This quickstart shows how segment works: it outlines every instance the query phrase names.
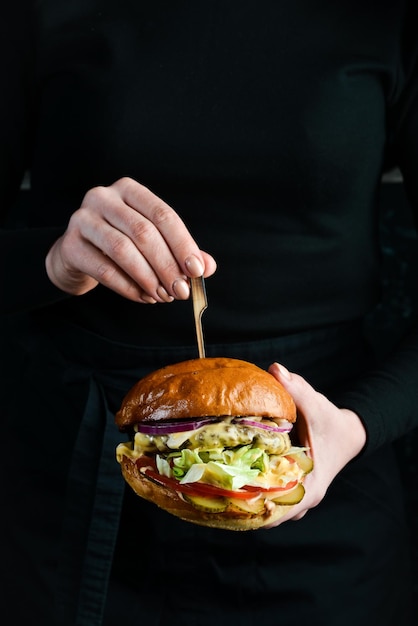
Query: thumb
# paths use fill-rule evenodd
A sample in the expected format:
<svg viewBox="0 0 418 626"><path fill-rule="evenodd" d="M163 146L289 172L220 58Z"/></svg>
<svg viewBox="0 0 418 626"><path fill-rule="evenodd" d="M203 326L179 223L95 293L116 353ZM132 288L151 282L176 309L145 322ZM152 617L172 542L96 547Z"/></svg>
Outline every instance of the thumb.
<svg viewBox="0 0 418 626"><path fill-rule="evenodd" d="M312 404L317 402L317 397L318 395L314 388L301 376L293 372L290 372L284 365L277 363L273 363L268 370L283 386L290 394L293 398L298 409L303 413L305 408L312 407Z"/></svg>
<svg viewBox="0 0 418 626"><path fill-rule="evenodd" d="M288 392L292 397L296 405L297 413L296 433L292 440L295 445L306 446L308 455L313 458L315 464L314 441L314 432L318 430L318 426L322 419L323 402L327 403L326 398L319 393L301 376L288 370L285 366L276 362L271 365L268 370ZM310 475L306 480L309 481ZM323 430L319 427L319 431Z"/></svg>

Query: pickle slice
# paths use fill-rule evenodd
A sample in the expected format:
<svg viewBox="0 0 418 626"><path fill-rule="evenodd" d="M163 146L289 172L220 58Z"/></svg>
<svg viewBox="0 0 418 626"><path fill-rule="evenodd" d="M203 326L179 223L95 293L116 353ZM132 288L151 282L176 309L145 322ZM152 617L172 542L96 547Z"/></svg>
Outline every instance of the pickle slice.
<svg viewBox="0 0 418 626"><path fill-rule="evenodd" d="M184 499L191 504L197 509L203 511L211 513L219 513L225 511L228 505L228 499L224 497L214 497L192 496L183 494Z"/></svg>
<svg viewBox="0 0 418 626"><path fill-rule="evenodd" d="M293 505L299 503L303 499L305 492L303 485L300 482L293 490L282 495L278 495L270 499L275 503L277 504L288 505Z"/></svg>
<svg viewBox="0 0 418 626"><path fill-rule="evenodd" d="M305 474L310 473L313 469L313 459L307 455L303 450L299 452L291 453L285 456L287 456L295 461Z"/></svg>

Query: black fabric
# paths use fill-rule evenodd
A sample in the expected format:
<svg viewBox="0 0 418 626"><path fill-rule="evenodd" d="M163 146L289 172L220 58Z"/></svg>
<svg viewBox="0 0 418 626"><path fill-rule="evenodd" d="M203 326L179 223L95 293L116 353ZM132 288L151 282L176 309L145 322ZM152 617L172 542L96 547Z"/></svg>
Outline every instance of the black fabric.
<svg viewBox="0 0 418 626"><path fill-rule="evenodd" d="M190 349L154 350L115 343L71 325L64 328L45 318L21 333L19 341L12 340L14 355L21 355L21 379L10 380L9 406L5 405L7 431L17 446L7 446L2 459L2 477L13 466L14 481L4 485L4 499L14 504L2 514L2 532L6 539L2 558L8 572L4 597L15 604L15 618L45 624L92 626L99 624L104 610L104 625L135 624L142 619L150 624L165 624L174 610L177 620L201 626L211 623L227 624L237 615L245 626L279 614L282 625L310 617L323 625L368 624L377 617L381 625L407 624L405 593L409 584L408 544L399 476L390 447L353 462L332 485L323 504L299 522L289 522L278 529L238 533L208 530L181 521L134 496L126 489L118 535L118 520L125 485L115 458L115 445L125 437L118 433L112 418L125 392L140 375L163 364L192 356ZM318 388L331 394L345 380L368 366L371 355L363 340L361 324L356 323L268 341L209 347L209 355L222 354L250 359L264 367L277 357L315 381ZM24 398L29 400L31 424L22 431L19 419ZM10 399L20 397L21 380L25 380L24 396L19 403ZM18 602L21 586L25 587L26 603ZM106 601L107 582L110 575L109 595ZM20 551L27 565L22 569ZM41 381L48 374L47 388ZM116 541L113 567L112 552Z"/></svg>
<svg viewBox="0 0 418 626"><path fill-rule="evenodd" d="M265 339L357 319L374 307L380 292L377 202L382 171L388 163L401 165L413 210L416 184L416 41L410 16L412 2L389 0L383 3L346 1L335 6L323 0L298 3L256 2L196 3L187 7L166 1L145 4L130 1L86 0L76 2L20 0L4 9L0 42L6 98L0 99L1 211L0 248L1 312L11 315L26 310L48 311L117 341L153 346L193 345L195 340L188 301L153 307L136 305L99 286L81 298L71 298L51 284L45 273L45 255L90 186L112 184L119 176L133 176L171 204L182 216L200 245L216 257L219 269L208 285L209 307L204 316L207 342L223 343ZM413 333L395 360L364 379L362 389L348 388L344 399L362 418L367 428L369 451L416 427L418 339ZM26 168L30 171L31 191L25 214L16 214L14 200ZM391 380L390 399L380 393L387 379ZM403 418L393 420L394 407Z"/></svg>
<svg viewBox="0 0 418 626"><path fill-rule="evenodd" d="M143 619L153 626L166 624L172 614L181 615L188 624L207 626L215 621L225 626L235 619L245 626L253 626L264 621L290 626L299 620L308 620L325 626L358 624L362 626L377 623L384 625L408 624L406 599L410 579L398 580L394 585L390 571L402 572L401 579L409 571L404 522L395 511L401 504L394 476L383 478L371 463L383 464L389 475L393 470L392 456L386 449L365 463L360 463L335 482L321 507L309 513L300 523L290 522L278 529L240 534L191 528L136 500L134 495L127 493L116 562L110 586L109 605L104 624L111 626L121 619L130 626ZM140 545L138 558L131 538L136 535ZM393 500L387 498L387 489L396 494ZM146 526L146 537L137 529Z"/></svg>
<svg viewBox="0 0 418 626"><path fill-rule="evenodd" d="M10 189L25 166L31 170L32 204L25 221L34 242L11 240L6 232L0 250L6 259L14 258L14 276L33 277L23 295L6 273L7 310L46 306L59 296L51 284L49 295L36 287L44 270L36 240L47 227L63 228L90 186L113 183L120 176L134 176L178 210L203 249L208 249L218 261L220 272L211 280L207 330L210 342L274 336L360 317L376 303L379 293L378 275L379 251L376 235L376 196L387 147L387 113L399 100L399 93L408 100L403 63L411 65L412 52L403 60L408 39L403 40L405 2L342 1L336 6L322 0L314 3L241 2L219 3L194 2L188 7L167 0L150 3L80 0L72 3L50 0L37 3L19 0L29 14L24 24L28 36L15 56L8 55L15 32L21 30L20 13L7 8L8 28L4 38L5 80L22 83L23 94L9 88L1 106L3 156L9 167L1 172L3 188ZM183 306L139 308L99 287L82 299L61 297L60 313L107 336L148 345L175 345L194 342ZM30 141L29 164L11 160L11 149L21 157L28 151L23 141ZM14 135L16 126L27 130L22 139ZM1 211L6 216L12 205L4 202ZM35 263L22 263L22 252Z"/></svg>
<svg viewBox="0 0 418 626"><path fill-rule="evenodd" d="M413 331L387 360L375 363L362 340L360 321L379 299L378 192L385 165L400 165L414 212L417 208L417 76L413 2L363 0L282 2L270 1L194 2L111 0L17 0L3 8L0 29L3 92L0 101L0 255L2 463L2 602L8 615L12 606L16 623L29 621L47 626L86 625L141 622L165 625L172 613L189 624L275 622L285 624L307 618L325 626L356 624L405 625L402 594L408 588L407 543L397 470L388 444L418 425L418 336ZM190 302L141 307L101 288L75 299L51 285L45 272L45 254L91 186L112 184L119 176L133 176L177 209L200 244L217 258L218 272L207 284L209 306L204 317L208 354L239 356L266 366L277 359L306 377L317 388L360 414L368 431L367 451L335 480L323 504L300 521L275 530L236 535L208 531L178 522L126 493L114 455L113 414L127 389L143 372L196 354ZM16 212L15 201L26 169L30 174L31 189L25 212Z"/></svg>

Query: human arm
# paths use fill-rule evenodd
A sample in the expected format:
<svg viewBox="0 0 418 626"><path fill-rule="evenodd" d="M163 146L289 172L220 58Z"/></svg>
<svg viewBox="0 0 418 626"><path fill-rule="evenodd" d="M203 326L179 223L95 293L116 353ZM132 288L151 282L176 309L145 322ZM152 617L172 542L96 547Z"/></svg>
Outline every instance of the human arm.
<svg viewBox="0 0 418 626"><path fill-rule="evenodd" d="M354 411L339 407L313 388L303 377L293 372L289 372L282 364L275 363L270 366L269 371L287 390L293 397L298 411L297 430L299 445L309 447L309 454L314 462L314 470L305 477L305 496L300 503L292 507L290 511L272 526L276 526L286 521L301 519L310 509L318 505L324 498L330 485L339 472L362 451L365 445L367 436L365 427L362 421Z"/></svg>
<svg viewBox="0 0 418 626"><path fill-rule="evenodd" d="M309 446L315 461L315 469L306 479L306 497L283 519L298 519L322 500L330 485L341 469L358 455L365 456L386 444L396 441L418 427L418 320L411 315L408 331L396 347L381 358L374 368L366 372L355 380L347 382L346 387L333 396L331 402L318 393L304 380L293 372L289 378L275 365L270 369L294 396L299 409L298 432L303 443ZM418 221L418 50L416 44L405 52L405 64L398 87L388 111L389 134L388 149L388 163L392 166L398 166L403 174L405 188L417 225Z"/></svg>
<svg viewBox="0 0 418 626"><path fill-rule="evenodd" d="M94 288L98 281L127 297L140 302L169 301L174 298L183 299L188 296L188 288L184 278L204 271L206 277L215 270L214 260L201 251L177 214L151 192L132 180L124 179L106 187L96 187L87 193L78 211L82 195L67 187L62 187L52 175L47 193L37 187L37 193L29 192L27 212L23 210L18 200L21 182L26 171L37 167L35 156L44 142L42 132L58 132L52 123L38 128L39 100L43 97L40 85L46 78L38 76L37 61L39 54L37 41L38 17L31 0L20 0L6 8L2 16L0 44L4 95L0 102L0 264L1 314L43 308ZM45 199L55 205L46 218L43 204ZM137 199L133 204L125 196L128 188L137 190L129 195ZM134 249L135 241L141 240L141 251ZM135 233L129 247L128 229ZM187 261L189 257L197 258L194 264ZM109 241L104 235L105 230L110 236ZM93 233L88 227L94 222ZM172 287L176 281L177 293ZM119 226L125 230L122 236Z"/></svg>

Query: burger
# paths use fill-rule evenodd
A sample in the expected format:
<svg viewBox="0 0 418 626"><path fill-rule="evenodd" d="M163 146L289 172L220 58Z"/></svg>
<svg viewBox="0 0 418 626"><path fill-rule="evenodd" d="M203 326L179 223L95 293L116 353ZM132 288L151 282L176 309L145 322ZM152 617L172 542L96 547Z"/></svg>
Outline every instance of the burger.
<svg viewBox="0 0 418 626"><path fill-rule="evenodd" d="M273 375L249 362L230 358L197 358L166 366L145 376L128 391L115 417L117 428L128 435L127 441L117 445L116 454L123 477L136 494L181 519L199 525L229 530L248 530L270 525L284 515L304 497L303 479L312 469L313 463L305 448L294 445L291 438L292 429L297 417L295 404L291 396Z"/></svg>

